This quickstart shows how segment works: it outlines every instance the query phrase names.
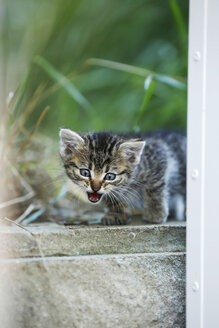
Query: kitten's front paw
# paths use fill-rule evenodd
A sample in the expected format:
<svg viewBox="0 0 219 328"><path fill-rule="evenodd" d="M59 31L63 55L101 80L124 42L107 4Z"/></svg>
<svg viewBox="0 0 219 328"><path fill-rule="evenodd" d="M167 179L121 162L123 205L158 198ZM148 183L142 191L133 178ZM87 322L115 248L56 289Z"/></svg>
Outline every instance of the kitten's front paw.
<svg viewBox="0 0 219 328"><path fill-rule="evenodd" d="M167 220L167 215L164 216L160 215L144 215L143 217L143 221L148 223L155 224L161 224L166 222Z"/></svg>
<svg viewBox="0 0 219 328"><path fill-rule="evenodd" d="M123 225L127 224L131 222L131 218L126 216L123 215L125 214L118 213L114 213L112 214L107 214L102 218L101 223L104 225Z"/></svg>

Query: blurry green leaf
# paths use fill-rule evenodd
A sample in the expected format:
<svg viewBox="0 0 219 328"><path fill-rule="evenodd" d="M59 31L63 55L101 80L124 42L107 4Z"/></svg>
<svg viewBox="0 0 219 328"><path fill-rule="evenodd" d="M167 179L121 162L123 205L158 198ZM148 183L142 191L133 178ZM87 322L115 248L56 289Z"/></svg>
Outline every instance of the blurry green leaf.
<svg viewBox="0 0 219 328"><path fill-rule="evenodd" d="M147 108L148 103L151 98L152 97L155 85L155 81L153 80L153 76L151 75L149 75L145 82L146 90L146 92L141 106L138 112L137 112L134 126L134 130L138 130L139 126L138 125L141 118L145 112Z"/></svg>
<svg viewBox="0 0 219 328"><path fill-rule="evenodd" d="M117 62L101 59L93 58L89 58L91 59L86 60L83 66L87 66L92 65L104 67L121 71L141 76L145 77L150 76L151 76L156 80L161 81L161 82L180 89L186 89L186 84L179 79L167 75L159 74L150 70L143 68Z"/></svg>
<svg viewBox="0 0 219 328"><path fill-rule="evenodd" d="M148 103L151 98L152 97L155 85L155 80L160 81L168 85L181 89L186 89L186 85L183 83L172 78L168 76L161 75L155 74L150 74L145 80L144 87L146 91L143 101L143 102L138 112L137 112L134 126L134 130L136 131L140 130L139 126L139 122L145 112L147 108Z"/></svg>
<svg viewBox="0 0 219 328"><path fill-rule="evenodd" d="M150 86L153 79L153 75L149 75L145 80L144 87L145 91L146 89L147 91Z"/></svg>
<svg viewBox="0 0 219 328"><path fill-rule="evenodd" d="M170 7L175 21L178 29L182 44L183 49L187 54L187 35L188 35L187 31L187 27L184 21L184 19L177 0L169 0Z"/></svg>
<svg viewBox="0 0 219 328"><path fill-rule="evenodd" d="M43 68L46 73L62 86L73 99L83 108L84 108L89 117L93 122L94 127L95 129L99 129L101 127L101 123L100 119L98 115L87 100L73 84L70 80L56 69L47 61L42 57L40 56L36 56L34 60L34 62L38 64L41 68Z"/></svg>
<svg viewBox="0 0 219 328"><path fill-rule="evenodd" d="M108 68L125 72L142 76L144 77L148 75L149 74L153 74L155 73L151 71L146 69L118 62L102 59L95 58L91 58L87 60L86 60L84 64L86 66L98 66Z"/></svg>
<svg viewBox="0 0 219 328"><path fill-rule="evenodd" d="M22 101L26 91L28 83L29 82L32 71L32 66L28 68L28 69L21 80L15 92L11 102L10 101L9 108L12 107L14 109L11 111L16 113L19 108L20 105Z"/></svg>
<svg viewBox="0 0 219 328"><path fill-rule="evenodd" d="M179 7L178 2L177 0L169 0L169 3L173 14L179 31L180 33L183 37L187 37L187 28L185 23L184 20L183 16Z"/></svg>
<svg viewBox="0 0 219 328"><path fill-rule="evenodd" d="M46 73L57 82L62 85L62 86L75 101L82 107L87 110L91 110L91 106L90 104L87 100L77 89L73 84L73 83L66 78L63 74L58 71L47 61L43 58L39 56L35 57L34 62L38 64L41 68L43 68Z"/></svg>
<svg viewBox="0 0 219 328"><path fill-rule="evenodd" d="M142 89L143 83L147 76L156 74L153 69L168 75L180 82L187 82L179 77L187 75L187 42L188 0L148 1L143 0L123 2L119 7L117 1L96 1L93 7L88 0L63 2L59 0L50 1L46 0L40 4L35 0L23 1L5 1L2 10L7 12L1 25L1 31L5 59L4 68L6 80L6 90L17 83L25 68L34 56L38 54L49 61L59 73L75 71L67 79L72 81L73 85L82 96L82 103L86 108L88 100L94 107L85 109L62 87L63 92L53 93L62 85L56 82L42 93L39 98L33 112L28 118L26 128L33 126L41 108L38 103L43 102L43 106L50 105L53 109L41 126L41 131L56 137L59 126L71 126L79 131L84 131L100 129L107 129L117 131L128 131L133 124L133 114L139 109L144 96ZM162 116L166 114L171 105L175 110L174 118L180 113L186 117L186 93L174 87L173 93L172 81L165 79L165 84L161 82L157 83L147 108L147 113L140 119L141 127L152 128L162 126L163 122L160 118L158 111L163 109ZM44 78L45 69L37 69L31 75L31 80L27 84L19 108L19 114ZM96 57L114 60L115 62L94 59L88 60L87 65L98 65L104 67L99 75L80 74L80 70L74 70L90 57ZM176 128L181 120L175 122L167 121ZM13 123L17 117L10 116L10 122ZM91 72L98 71L90 68ZM158 81L159 77L152 79ZM170 84L171 88L165 86ZM124 64L129 63L134 66ZM176 93L177 97L172 96Z"/></svg>
<svg viewBox="0 0 219 328"><path fill-rule="evenodd" d="M159 81L168 85L179 89L186 90L186 84L169 76L162 75L158 74L154 74L156 75L153 75L153 79Z"/></svg>

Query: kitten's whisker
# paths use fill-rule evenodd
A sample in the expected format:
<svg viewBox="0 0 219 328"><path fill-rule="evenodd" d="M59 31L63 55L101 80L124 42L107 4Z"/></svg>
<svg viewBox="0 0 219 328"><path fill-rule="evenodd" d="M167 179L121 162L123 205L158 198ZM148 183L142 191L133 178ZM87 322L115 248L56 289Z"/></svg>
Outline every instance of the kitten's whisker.
<svg viewBox="0 0 219 328"><path fill-rule="evenodd" d="M135 193L128 190L124 190L124 192L122 189L122 193L125 192L125 195L129 201L133 208L136 208L136 202L139 202L139 198L138 195L135 194Z"/></svg>
<svg viewBox="0 0 219 328"><path fill-rule="evenodd" d="M110 191L111 195L112 196L114 200L115 206L119 206L117 205L120 204L120 200L119 199L114 192L115 191Z"/></svg>
<svg viewBox="0 0 219 328"><path fill-rule="evenodd" d="M107 195L109 197L112 204L113 210L115 208L115 204L116 204L114 199L113 194L112 196L109 192Z"/></svg>
<svg viewBox="0 0 219 328"><path fill-rule="evenodd" d="M134 197L137 201L138 199L138 201L142 199L142 195L136 190L131 189L133 188L123 187L125 188L122 188L121 192L123 192L127 193L132 197Z"/></svg>
<svg viewBox="0 0 219 328"><path fill-rule="evenodd" d="M129 186L124 186L124 189L131 192L137 194L140 198L142 195L140 192L140 190L132 188L134 187L132 186L133 187Z"/></svg>
<svg viewBox="0 0 219 328"><path fill-rule="evenodd" d="M122 202L123 200L124 202L127 206L130 206L134 208L134 205L131 199L128 198L126 194L125 196L121 191L119 192L116 191L116 190L112 191L120 197L117 198L122 197L120 198Z"/></svg>
<svg viewBox="0 0 219 328"><path fill-rule="evenodd" d="M121 191L125 191L130 192L133 194L137 194L136 193L139 195L140 195L137 190L136 190L132 188L127 186L122 186L124 187L120 188Z"/></svg>
<svg viewBox="0 0 219 328"><path fill-rule="evenodd" d="M137 201L139 201L141 199L141 195L135 190L133 190L133 189L129 187L130 188L126 187L124 187L122 188L118 191L124 195L124 191L126 193L125 195L126 197L128 193L128 196L132 197Z"/></svg>
<svg viewBox="0 0 219 328"><path fill-rule="evenodd" d="M118 211L119 208L120 210L120 212L122 208L122 212L126 213L125 212L125 206L124 205L113 192L112 194L113 198L115 198L116 202L115 208L114 206L112 207L116 210L114 211Z"/></svg>
<svg viewBox="0 0 219 328"><path fill-rule="evenodd" d="M138 190L133 188L137 186L137 183L136 185L134 184L130 184L132 185L128 185L124 187L130 190L138 192Z"/></svg>

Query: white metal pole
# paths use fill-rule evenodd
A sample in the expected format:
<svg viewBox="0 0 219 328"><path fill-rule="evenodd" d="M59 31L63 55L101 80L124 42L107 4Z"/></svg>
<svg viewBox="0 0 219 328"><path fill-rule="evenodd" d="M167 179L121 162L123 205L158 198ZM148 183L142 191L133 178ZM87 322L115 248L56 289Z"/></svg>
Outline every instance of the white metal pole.
<svg viewBox="0 0 219 328"><path fill-rule="evenodd" d="M204 328L219 327L219 221L219 100L219 0L190 0L189 41L189 65L188 94L188 150L187 183L187 295L187 328L193 328L199 327Z"/></svg>

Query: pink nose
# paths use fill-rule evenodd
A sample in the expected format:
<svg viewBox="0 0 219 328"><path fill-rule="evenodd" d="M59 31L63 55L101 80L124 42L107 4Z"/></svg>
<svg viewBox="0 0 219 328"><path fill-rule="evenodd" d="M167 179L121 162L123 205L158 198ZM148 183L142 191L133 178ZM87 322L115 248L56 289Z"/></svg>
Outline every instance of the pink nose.
<svg viewBox="0 0 219 328"><path fill-rule="evenodd" d="M93 191L97 192L98 191L102 188L101 187L100 185L92 185L91 187Z"/></svg>

